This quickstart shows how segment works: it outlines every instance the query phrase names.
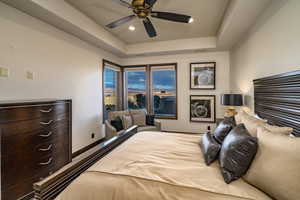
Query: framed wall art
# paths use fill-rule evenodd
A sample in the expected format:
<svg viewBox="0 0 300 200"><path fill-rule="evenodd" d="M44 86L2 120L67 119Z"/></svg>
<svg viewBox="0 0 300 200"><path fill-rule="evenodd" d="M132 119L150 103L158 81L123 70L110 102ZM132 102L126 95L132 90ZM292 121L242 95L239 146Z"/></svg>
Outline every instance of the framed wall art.
<svg viewBox="0 0 300 200"><path fill-rule="evenodd" d="M213 123L215 123L216 119L216 114L215 110L216 104L216 99L215 95L191 95L190 98L190 121L193 122Z"/></svg>
<svg viewBox="0 0 300 200"><path fill-rule="evenodd" d="M216 86L216 62L202 62L200 63L191 63L190 66L190 89L194 89L211 90L215 90Z"/></svg>

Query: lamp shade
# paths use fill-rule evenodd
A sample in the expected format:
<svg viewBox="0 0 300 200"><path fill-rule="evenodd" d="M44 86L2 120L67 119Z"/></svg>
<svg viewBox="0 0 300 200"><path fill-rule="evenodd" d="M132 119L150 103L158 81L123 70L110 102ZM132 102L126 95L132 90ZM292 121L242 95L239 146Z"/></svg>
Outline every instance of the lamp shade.
<svg viewBox="0 0 300 200"><path fill-rule="evenodd" d="M240 94L223 94L221 98L221 104L227 106L243 106L243 96Z"/></svg>

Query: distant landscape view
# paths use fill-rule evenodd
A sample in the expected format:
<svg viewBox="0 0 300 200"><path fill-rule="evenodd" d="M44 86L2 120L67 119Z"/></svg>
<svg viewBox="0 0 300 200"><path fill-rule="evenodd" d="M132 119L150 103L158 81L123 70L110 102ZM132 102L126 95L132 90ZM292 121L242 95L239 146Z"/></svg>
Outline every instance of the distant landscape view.
<svg viewBox="0 0 300 200"><path fill-rule="evenodd" d="M117 87L118 83L118 76L120 72L114 70L109 68L105 68L104 71L104 119L107 119L108 115L108 112L117 110L118 100L118 94L119 92Z"/></svg>
<svg viewBox="0 0 300 200"><path fill-rule="evenodd" d="M157 115L174 115L176 112L176 79L174 70L153 70L151 75L152 79L152 91L153 113ZM130 71L126 73L127 96L128 108L131 109L135 109L146 108L146 102L146 71Z"/></svg>
<svg viewBox="0 0 300 200"><path fill-rule="evenodd" d="M153 90L153 108L154 108L153 112L158 115L174 115L176 112L176 90L168 90L170 91L164 90ZM129 110L130 109L139 109L146 108L146 96L144 91L140 91L132 89L128 91L128 99L127 101Z"/></svg>
<svg viewBox="0 0 300 200"><path fill-rule="evenodd" d="M170 116L175 115L176 111L176 83L175 70L153 70L151 75L152 79L152 91L153 113L157 115L163 115ZM146 71L138 71L129 71L125 72L125 86L127 89L127 105L128 109L142 109L147 107L147 101L146 92L147 88L146 79ZM114 76L109 76L105 81L106 90L105 91L105 103L107 110L111 110L115 109L117 101L116 88L116 84L113 84L114 80Z"/></svg>

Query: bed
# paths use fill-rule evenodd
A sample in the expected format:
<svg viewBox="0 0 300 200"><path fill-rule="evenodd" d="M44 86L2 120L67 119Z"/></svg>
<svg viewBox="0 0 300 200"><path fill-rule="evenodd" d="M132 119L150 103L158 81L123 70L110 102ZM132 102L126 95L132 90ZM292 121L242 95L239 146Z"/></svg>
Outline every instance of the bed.
<svg viewBox="0 0 300 200"><path fill-rule="evenodd" d="M137 133L137 127L132 127L126 132L111 139L101 145L101 149L73 162L41 182L34 184L35 200L48 200L56 198L58 200L133 200L200 200L251 200L272 199L263 192L240 179L229 184L225 183L219 168L219 162L214 162L211 166L206 166L199 145L200 135L195 135L159 132L143 132ZM280 126L288 126L294 128L293 136L300 137L299 117L300 109L300 71L298 71L254 80L255 104L255 113L267 120L272 124Z"/></svg>
<svg viewBox="0 0 300 200"><path fill-rule="evenodd" d="M97 200L101 199L110 200L132 200L136 199L151 200L167 200L171 199L190 200L229 200L269 200L270 198L262 192L245 182L241 179L231 184L226 184L223 179L219 169L218 162L216 162L209 167L205 165L199 146L199 141L202 136L160 132L140 132L135 135L125 142L104 158L99 161L82 174L57 197L57 200Z"/></svg>

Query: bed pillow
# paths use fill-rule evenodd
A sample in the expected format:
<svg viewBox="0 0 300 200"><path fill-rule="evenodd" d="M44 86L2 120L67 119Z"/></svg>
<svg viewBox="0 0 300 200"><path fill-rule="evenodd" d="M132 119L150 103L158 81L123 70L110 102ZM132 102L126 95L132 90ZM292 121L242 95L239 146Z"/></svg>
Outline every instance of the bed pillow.
<svg viewBox="0 0 300 200"><path fill-rule="evenodd" d="M118 115L115 119L111 120L110 124L111 122L111 124L117 131L118 132L124 129L122 121L120 117Z"/></svg>
<svg viewBox="0 0 300 200"><path fill-rule="evenodd" d="M226 183L230 183L235 180L239 179L241 177L246 173L254 158L256 154L258 146L257 138L250 135L246 128L244 124L239 124L227 135L222 145L219 158L221 170L221 172Z"/></svg>
<svg viewBox="0 0 300 200"><path fill-rule="evenodd" d="M214 136L217 141L221 144L223 143L221 142L223 142L225 138L228 134L234 127L235 126L235 122L234 118L227 118L222 121L221 121L217 127L214 132Z"/></svg>
<svg viewBox="0 0 300 200"><path fill-rule="evenodd" d="M263 127L259 127L258 130L259 147L258 152L248 172L243 178L245 181L258 188L268 194L275 199L286 200L300 200L300 155L300 138L293 138L286 136L288 135L275 134Z"/></svg>
<svg viewBox="0 0 300 200"><path fill-rule="evenodd" d="M259 120L253 117L248 114L244 113L246 114L242 115L242 122L245 126L249 132L250 134L251 135L255 137L257 136L257 128L260 126L264 126L266 125L266 121L264 120Z"/></svg>
<svg viewBox="0 0 300 200"><path fill-rule="evenodd" d="M242 115L244 111L242 110L241 110L234 116L236 124L238 124L242 123Z"/></svg>
<svg viewBox="0 0 300 200"><path fill-rule="evenodd" d="M133 121L131 116L129 115L123 115L122 118L123 125L124 129L128 129L129 128L133 125Z"/></svg>
<svg viewBox="0 0 300 200"><path fill-rule="evenodd" d="M267 124L265 124L265 128L271 132L277 134L285 135L289 135L292 134L293 130L293 128L287 127L283 127L275 126Z"/></svg>
<svg viewBox="0 0 300 200"><path fill-rule="evenodd" d="M255 114L254 117L255 118L259 120L261 120L267 122L267 120L260 117L259 115Z"/></svg>
<svg viewBox="0 0 300 200"><path fill-rule="evenodd" d="M214 139L213 135L209 132L208 132L202 136L201 140L199 145L200 145L201 150L203 154L206 165L209 165L217 159L219 152L221 148L221 145Z"/></svg>

